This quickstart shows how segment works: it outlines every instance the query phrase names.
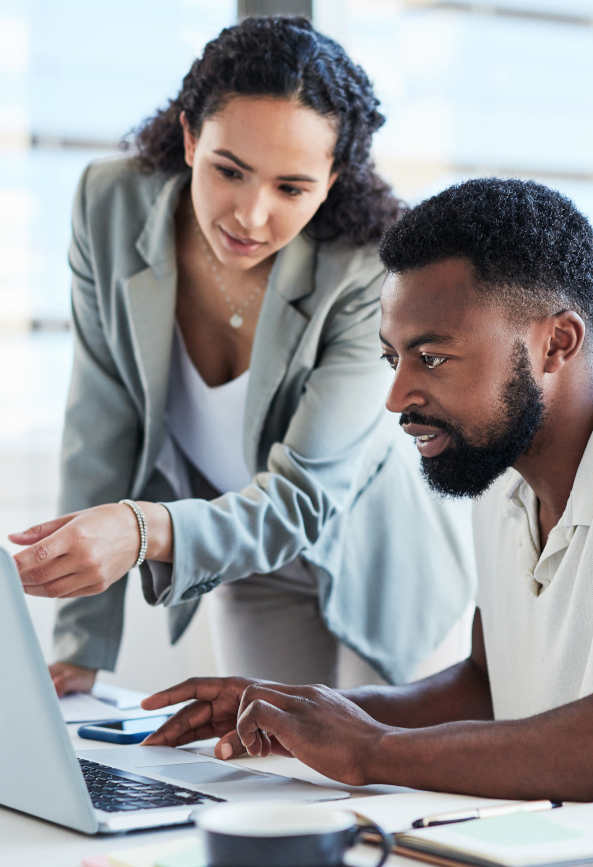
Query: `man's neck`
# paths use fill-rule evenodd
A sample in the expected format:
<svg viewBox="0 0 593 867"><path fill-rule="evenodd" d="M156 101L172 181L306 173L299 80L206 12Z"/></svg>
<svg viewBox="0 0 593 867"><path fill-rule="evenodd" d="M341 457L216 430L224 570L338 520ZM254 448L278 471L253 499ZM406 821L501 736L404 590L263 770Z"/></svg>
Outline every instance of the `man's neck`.
<svg viewBox="0 0 593 867"><path fill-rule="evenodd" d="M563 514L582 457L593 429L593 383L589 383L589 388L579 389L572 395L564 394L562 400L551 407L528 452L517 461L515 467L534 491L538 501L538 514L541 549L545 546L548 535Z"/></svg>

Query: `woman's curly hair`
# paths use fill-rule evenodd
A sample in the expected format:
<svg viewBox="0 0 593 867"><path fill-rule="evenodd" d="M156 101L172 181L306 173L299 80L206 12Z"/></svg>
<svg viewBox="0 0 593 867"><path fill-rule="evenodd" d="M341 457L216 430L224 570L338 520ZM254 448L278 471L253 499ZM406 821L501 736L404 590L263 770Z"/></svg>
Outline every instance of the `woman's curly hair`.
<svg viewBox="0 0 593 867"><path fill-rule="evenodd" d="M202 57L196 60L185 77L178 96L135 131L137 160L142 171L175 173L186 169L180 115L183 110L194 133L199 134L203 121L217 112L234 94L289 97L335 122L337 135L332 170L340 172L327 197L306 227L308 234L316 240L344 239L358 245L378 241L387 225L398 219L405 206L392 193L387 183L376 174L370 153L372 134L385 123L369 80L361 67L353 63L339 44L316 31L306 18L273 16L244 19L239 25L223 29L217 38L207 43Z"/></svg>

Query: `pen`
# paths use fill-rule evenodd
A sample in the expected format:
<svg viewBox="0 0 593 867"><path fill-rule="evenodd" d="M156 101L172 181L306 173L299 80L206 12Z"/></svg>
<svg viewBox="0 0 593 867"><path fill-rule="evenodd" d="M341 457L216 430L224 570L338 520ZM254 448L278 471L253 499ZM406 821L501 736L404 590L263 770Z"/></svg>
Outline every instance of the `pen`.
<svg viewBox="0 0 593 867"><path fill-rule="evenodd" d="M514 813L543 811L563 806L561 801L538 800L502 805L494 805L466 810L432 815L416 819L412 823L412 828L426 828L440 825L456 823Z"/></svg>

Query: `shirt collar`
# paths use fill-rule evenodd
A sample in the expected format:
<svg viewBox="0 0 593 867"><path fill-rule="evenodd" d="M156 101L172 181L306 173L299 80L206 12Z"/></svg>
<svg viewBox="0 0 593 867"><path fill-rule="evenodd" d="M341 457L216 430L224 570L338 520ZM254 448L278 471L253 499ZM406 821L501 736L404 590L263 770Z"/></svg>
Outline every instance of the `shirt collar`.
<svg viewBox="0 0 593 867"><path fill-rule="evenodd" d="M593 525L593 489L591 483L593 476L593 434L592 432L582 456L564 512L558 522L557 526L572 527L580 525L589 526ZM508 482L505 490L505 494L509 501L528 508L534 495L532 490L520 474L515 469L510 469Z"/></svg>

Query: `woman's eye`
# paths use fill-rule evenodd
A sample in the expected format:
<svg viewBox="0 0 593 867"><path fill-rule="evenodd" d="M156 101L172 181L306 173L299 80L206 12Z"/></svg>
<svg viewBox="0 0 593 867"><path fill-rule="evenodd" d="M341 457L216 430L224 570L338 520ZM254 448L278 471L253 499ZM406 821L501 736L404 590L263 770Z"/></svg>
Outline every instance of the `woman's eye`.
<svg viewBox="0 0 593 867"><path fill-rule="evenodd" d="M383 361L384 359L392 369L396 371L398 363L399 360L397 356L387 353L382 353L380 357Z"/></svg>
<svg viewBox="0 0 593 867"><path fill-rule="evenodd" d="M442 365L447 359L441 356L426 354L422 354L421 357L423 362L428 369L433 369L438 367Z"/></svg>
<svg viewBox="0 0 593 867"><path fill-rule="evenodd" d="M241 178L241 173L236 169L221 165L217 165L215 170L225 178L233 180Z"/></svg>
<svg viewBox="0 0 593 867"><path fill-rule="evenodd" d="M288 184L284 184L280 186L280 190L286 194L291 197L297 197L301 195L304 191L300 188Z"/></svg>

